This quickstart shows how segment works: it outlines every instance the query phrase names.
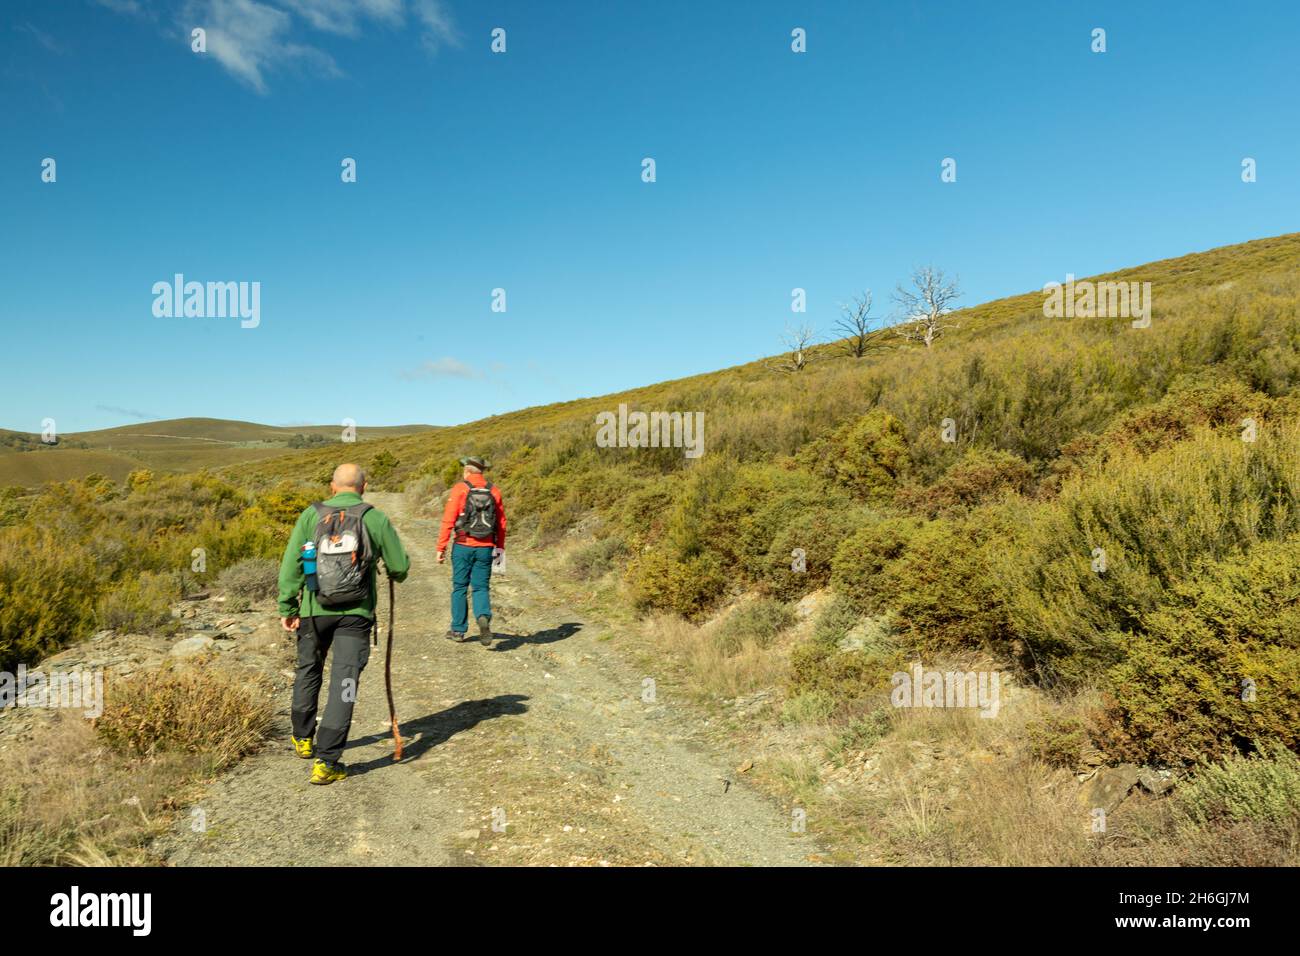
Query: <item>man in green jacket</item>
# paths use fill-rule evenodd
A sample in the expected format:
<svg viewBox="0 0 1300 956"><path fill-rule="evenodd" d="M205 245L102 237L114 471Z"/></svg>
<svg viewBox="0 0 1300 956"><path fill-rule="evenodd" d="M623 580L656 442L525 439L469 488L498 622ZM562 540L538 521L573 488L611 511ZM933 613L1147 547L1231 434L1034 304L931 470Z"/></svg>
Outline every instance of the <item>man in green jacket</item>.
<svg viewBox="0 0 1300 956"><path fill-rule="evenodd" d="M317 592L307 587L301 552L305 543L314 542L320 515L315 504L300 515L287 544L279 571L279 611L283 630L297 633L297 666L292 699L292 743L300 758L316 757L311 776L312 784L327 784L344 779L347 773L339 761L347 739L361 674L368 661L376 600L377 559L370 562L367 596L344 606L322 606ZM397 582L405 580L410 565L397 533L383 513L371 507L360 518L370 542L373 558L382 558L388 577ZM331 483L332 496L321 503L326 509L346 510L361 505L366 483L364 471L355 464L342 464L335 470ZM333 658L328 696L317 735L316 717L325 659L332 646Z"/></svg>

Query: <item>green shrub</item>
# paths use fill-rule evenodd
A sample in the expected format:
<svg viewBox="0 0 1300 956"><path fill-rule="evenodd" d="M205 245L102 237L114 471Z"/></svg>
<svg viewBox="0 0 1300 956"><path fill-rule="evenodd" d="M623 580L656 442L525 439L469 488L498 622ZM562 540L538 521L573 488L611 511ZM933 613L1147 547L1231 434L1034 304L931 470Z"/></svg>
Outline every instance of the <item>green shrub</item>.
<svg viewBox="0 0 1300 956"><path fill-rule="evenodd" d="M832 566L831 583L836 593L846 598L855 609L862 613L878 613L886 609L880 605L881 589L881 574L888 563L901 557L924 523L917 518L886 518L867 525L846 539L837 550Z"/></svg>
<svg viewBox="0 0 1300 956"><path fill-rule="evenodd" d="M757 577L768 592L785 600L795 600L830 583L836 554L839 548L860 526L866 516L846 500L837 500L833 497L817 498L812 492L781 513L788 523L774 534ZM795 548L802 552L804 571L795 571Z"/></svg>
<svg viewBox="0 0 1300 956"><path fill-rule="evenodd" d="M1045 717L1027 721L1025 731L1029 752L1034 758L1050 766L1074 770L1079 766L1085 749L1089 744L1088 728L1080 718L1057 714L1049 714Z"/></svg>
<svg viewBox="0 0 1300 956"><path fill-rule="evenodd" d="M929 487L912 487L899 492L898 501L900 506L931 518L943 515L959 515L970 508L995 502L1014 494L1028 494L1034 486L1034 470L1022 459L1005 451L971 448L950 467L941 478Z"/></svg>
<svg viewBox="0 0 1300 956"><path fill-rule="evenodd" d="M1260 542L1280 539L1300 529L1300 433L1293 426L1263 430L1255 444L1206 432L1145 457L1130 453L1112 458L1103 472L1068 481L1057 500L1028 514L1024 529L1016 533L1015 559L1004 563L1013 629L1026 643L1044 681L1082 682L1123 657L1120 635L1142 630L1142 617L1154 611L1172 585L1190 578L1202 562L1217 560Z"/></svg>
<svg viewBox="0 0 1300 956"><path fill-rule="evenodd" d="M796 646L791 653L788 688L791 697L809 693L824 694L836 703L837 709L847 709L857 702L869 699L888 700L891 676L903 667L906 654L890 640L875 641L868 647L857 650L841 650L838 645L862 620L849 600L838 596L822 608L814 624L812 638Z"/></svg>
<svg viewBox="0 0 1300 956"><path fill-rule="evenodd" d="M102 584L101 569L95 566L87 552L73 541L56 539L52 534L27 525L0 529L0 670L12 671L20 661L31 666L92 626L95 600Z"/></svg>
<svg viewBox="0 0 1300 956"><path fill-rule="evenodd" d="M587 580L599 578L615 568L617 562L626 552L626 547L622 539L616 536L608 536L590 541L575 550L569 557L569 568L578 579Z"/></svg>
<svg viewBox="0 0 1300 956"><path fill-rule="evenodd" d="M1007 653L1010 630L1006 596L1001 572L1014 548L1010 521L997 511L985 508L963 521L937 520L924 525L913 534L902 553L884 566L875 585L878 604L891 613L894 627L915 649L945 651L967 649Z"/></svg>
<svg viewBox="0 0 1300 956"><path fill-rule="evenodd" d="M782 707L781 717L784 722L795 724L803 724L823 722L833 715L837 707L837 702L831 695L823 691L811 690L801 692L785 700Z"/></svg>
<svg viewBox="0 0 1300 956"><path fill-rule="evenodd" d="M1236 439L1241 433L1243 419L1252 418L1261 426L1271 404L1268 396L1258 393L1219 367L1185 373L1174 378L1163 398L1153 404L1130 409L1107 428L1099 443L1101 450L1133 449L1144 455L1191 437L1196 431L1206 428L1217 429Z"/></svg>
<svg viewBox="0 0 1300 956"><path fill-rule="evenodd" d="M789 606L777 600L761 597L738 605L719 625L714 632L712 639L729 656L738 653L745 644L750 643L760 647L768 647L780 633L794 624L796 615Z"/></svg>
<svg viewBox="0 0 1300 956"><path fill-rule="evenodd" d="M823 644L835 644L846 636L862 619L850 601L841 595L835 594L820 610L814 623L813 640Z"/></svg>
<svg viewBox="0 0 1300 956"><path fill-rule="evenodd" d="M172 630L171 604L181 598L179 579L175 574L148 572L141 572L108 591L100 598L96 611L97 626L124 632L145 633L161 629Z"/></svg>
<svg viewBox="0 0 1300 956"><path fill-rule="evenodd" d="M277 596L279 564L276 560L264 558L246 558L231 565L220 572L217 579L217 586L228 594L255 600L268 599Z"/></svg>
<svg viewBox="0 0 1300 956"><path fill-rule="evenodd" d="M874 503L886 503L892 499L900 483L910 476L912 467L907 438L902 424L893 414L878 408L857 419L838 428L827 438L811 444L798 458L812 472L841 484L859 499Z"/></svg>
<svg viewBox="0 0 1300 956"><path fill-rule="evenodd" d="M1219 763L1202 763L1191 779L1181 784L1176 792L1174 806L1187 821L1200 826L1227 823L1259 823L1286 826L1294 829L1300 822L1300 757L1277 742L1262 744L1259 751L1248 756L1233 755Z"/></svg>
<svg viewBox="0 0 1300 956"><path fill-rule="evenodd" d="M1204 755L1222 755L1249 748L1254 739L1275 739L1290 747L1300 746L1300 535L1259 545L1245 554L1204 566L1194 580L1175 585L1161 607L1144 615L1137 630L1123 639L1124 658L1108 671L1112 698L1106 712L1107 750L1127 759L1195 761Z"/></svg>
<svg viewBox="0 0 1300 956"><path fill-rule="evenodd" d="M671 611L689 619L698 618L714 605L726 587L727 577L720 563L715 556L706 554L694 556L685 560L678 560L660 551L649 551L637 556L628 566L626 576L634 605L640 609L659 609Z"/></svg>

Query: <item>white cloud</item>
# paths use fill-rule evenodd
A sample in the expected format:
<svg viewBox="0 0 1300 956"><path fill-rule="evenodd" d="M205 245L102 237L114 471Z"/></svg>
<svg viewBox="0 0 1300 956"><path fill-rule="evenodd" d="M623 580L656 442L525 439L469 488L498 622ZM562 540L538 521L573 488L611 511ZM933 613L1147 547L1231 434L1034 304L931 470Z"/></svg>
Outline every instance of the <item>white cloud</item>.
<svg viewBox="0 0 1300 956"><path fill-rule="evenodd" d="M143 11L139 0L95 0L96 3L114 12L121 14L140 15Z"/></svg>
<svg viewBox="0 0 1300 956"><path fill-rule="evenodd" d="M416 16L424 26L421 41L430 52L435 52L443 45L459 45L460 38L450 14L443 0L412 0Z"/></svg>
<svg viewBox="0 0 1300 956"><path fill-rule="evenodd" d="M186 36L194 26L203 26L207 35L207 52L228 71L260 93L267 93L265 74L295 60L308 63L327 75L340 74L332 58L316 48L290 41L292 19L286 11L252 0L189 0L183 14Z"/></svg>
<svg viewBox="0 0 1300 956"><path fill-rule="evenodd" d="M267 75L288 65L304 65L326 76L343 75L330 54L304 41L303 35L310 31L356 39L368 23L376 23L391 29L418 29L420 43L432 54L445 45L459 45L461 40L445 0L184 0L174 27L188 44L192 28L203 27L207 32L207 53L231 74L261 94L268 92ZM154 19L159 11L152 5L162 0L93 0L100 5L121 14L130 14Z"/></svg>
<svg viewBox="0 0 1300 956"><path fill-rule="evenodd" d="M372 18L393 25L400 25L404 18L402 0L282 0L285 6L297 13L313 28L324 31L354 37L359 34L359 21L364 18Z"/></svg>
<svg viewBox="0 0 1300 956"><path fill-rule="evenodd" d="M401 378L412 381L426 379L453 378L460 378L469 379L482 377L483 373L454 358L445 357L434 361L427 361L417 368L410 370L405 370L399 373Z"/></svg>

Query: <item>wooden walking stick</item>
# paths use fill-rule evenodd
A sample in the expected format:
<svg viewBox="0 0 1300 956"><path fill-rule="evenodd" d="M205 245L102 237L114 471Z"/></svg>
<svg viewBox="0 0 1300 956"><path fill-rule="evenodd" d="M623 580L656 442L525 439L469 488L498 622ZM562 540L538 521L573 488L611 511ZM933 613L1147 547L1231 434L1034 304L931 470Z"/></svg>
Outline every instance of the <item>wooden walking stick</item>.
<svg viewBox="0 0 1300 956"><path fill-rule="evenodd" d="M392 686L391 668L393 648L394 602L395 586L391 576L388 580L389 602L389 614L387 626L387 640L385 670L385 679L392 732L395 741L394 760L400 761L403 753L402 740L395 708Z"/></svg>

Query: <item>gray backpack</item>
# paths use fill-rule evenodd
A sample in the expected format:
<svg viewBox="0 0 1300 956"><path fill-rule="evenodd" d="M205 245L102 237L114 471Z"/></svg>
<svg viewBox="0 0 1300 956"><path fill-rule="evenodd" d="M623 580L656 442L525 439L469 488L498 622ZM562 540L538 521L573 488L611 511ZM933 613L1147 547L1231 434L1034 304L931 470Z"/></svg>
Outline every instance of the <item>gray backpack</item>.
<svg viewBox="0 0 1300 956"><path fill-rule="evenodd" d="M464 508L455 524L455 529L477 539L491 539L495 537L497 526L497 514L495 498L491 494L493 487L489 482L480 488L467 481L462 481L468 488Z"/></svg>
<svg viewBox="0 0 1300 956"><path fill-rule="evenodd" d="M343 509L319 503L313 505L319 515L313 538L317 554L317 598L324 607L344 607L361 603L369 597L370 574L374 559L372 545L362 517L373 506L363 502Z"/></svg>

